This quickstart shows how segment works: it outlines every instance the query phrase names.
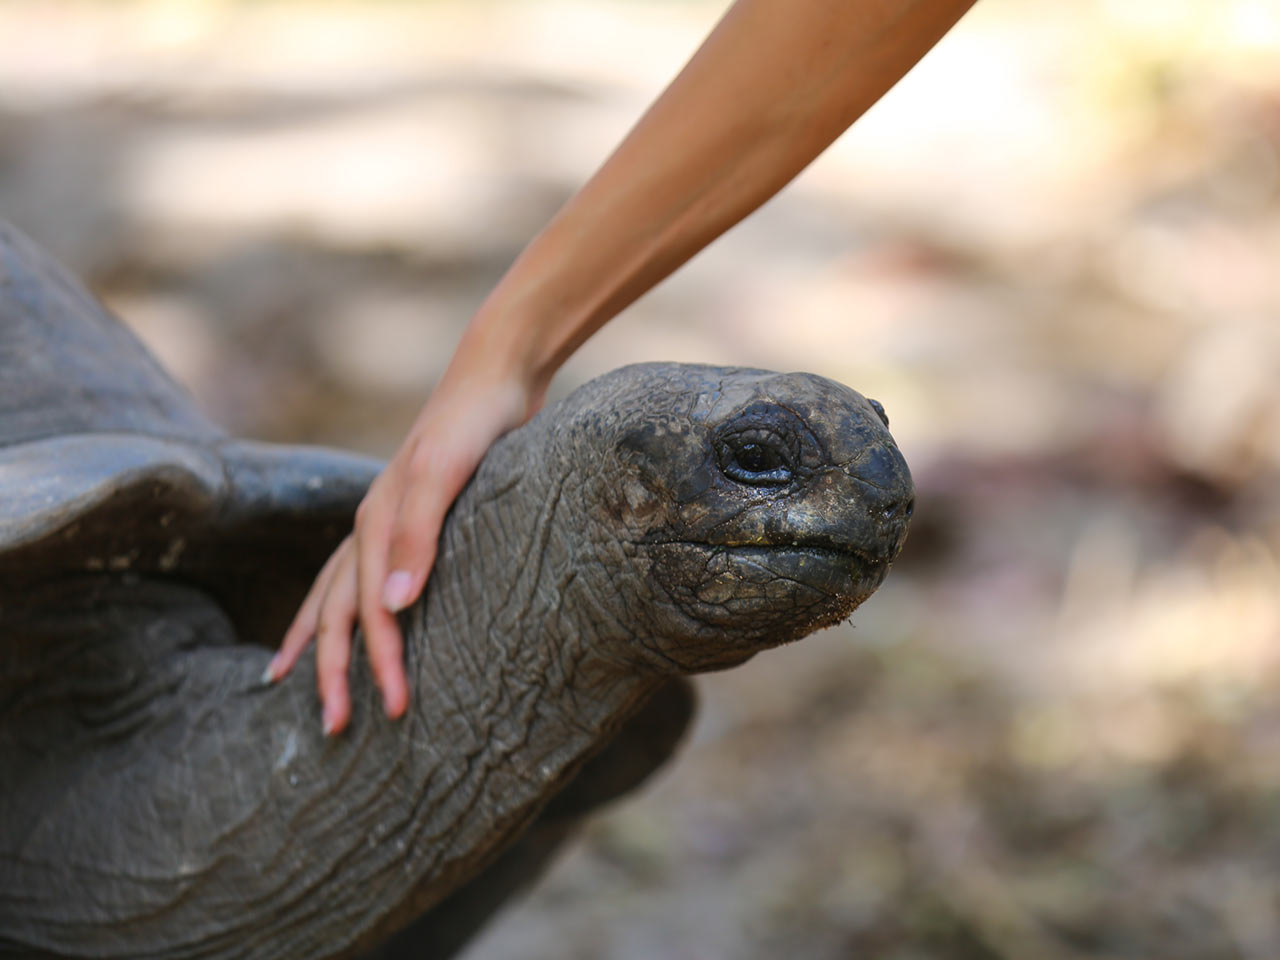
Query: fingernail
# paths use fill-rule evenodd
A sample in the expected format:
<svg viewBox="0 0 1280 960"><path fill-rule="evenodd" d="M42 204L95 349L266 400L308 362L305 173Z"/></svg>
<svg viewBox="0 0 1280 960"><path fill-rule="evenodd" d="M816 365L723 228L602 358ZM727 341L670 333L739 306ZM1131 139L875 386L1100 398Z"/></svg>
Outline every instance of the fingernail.
<svg viewBox="0 0 1280 960"><path fill-rule="evenodd" d="M383 595L383 605L389 611L394 613L406 608L412 599L413 577L408 571L398 570L390 574L385 581Z"/></svg>
<svg viewBox="0 0 1280 960"><path fill-rule="evenodd" d="M323 732L325 736L332 736L336 727L336 721L335 712L331 706L326 705L323 714Z"/></svg>
<svg viewBox="0 0 1280 960"><path fill-rule="evenodd" d="M260 681L262 685L269 685L275 682L275 671L279 658L276 654L268 663L261 676Z"/></svg>

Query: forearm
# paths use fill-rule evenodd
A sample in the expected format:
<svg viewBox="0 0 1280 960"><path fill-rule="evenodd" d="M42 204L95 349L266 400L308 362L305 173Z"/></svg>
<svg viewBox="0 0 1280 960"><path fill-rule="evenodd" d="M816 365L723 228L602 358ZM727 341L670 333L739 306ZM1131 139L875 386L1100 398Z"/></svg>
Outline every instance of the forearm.
<svg viewBox="0 0 1280 960"><path fill-rule="evenodd" d="M600 170L519 257L472 319L444 375L397 454L372 485L357 514L354 530L321 570L266 673L273 680L288 672L313 636L326 733L342 731L350 716L346 676L356 615L389 717L401 716L409 701L395 616L419 595L431 571L444 515L494 439L534 414L556 369L594 331L716 237L777 192L900 78L958 19L975 0L737 0L695 56Z"/></svg>
<svg viewBox="0 0 1280 960"><path fill-rule="evenodd" d="M597 173L519 257L479 311L463 340L463 351L486 356L497 366L518 372L538 394L562 362L599 327L782 188L914 65L975 1L964 0L737 0L698 52Z"/></svg>

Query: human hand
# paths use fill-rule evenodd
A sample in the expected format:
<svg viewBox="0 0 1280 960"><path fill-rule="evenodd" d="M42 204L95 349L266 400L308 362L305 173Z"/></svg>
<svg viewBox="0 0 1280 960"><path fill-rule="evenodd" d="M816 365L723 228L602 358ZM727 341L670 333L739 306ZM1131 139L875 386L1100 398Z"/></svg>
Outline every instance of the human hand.
<svg viewBox="0 0 1280 960"><path fill-rule="evenodd" d="M317 678L326 735L342 731L351 716L347 672L350 662L353 630L358 620L373 673L383 696L385 713L392 718L403 715L409 699L403 663L403 642L395 615L419 597L433 565L443 518L493 441L531 416L542 403L542 390L527 386L520 377L502 374L465 340L400 448L371 486L356 513L354 528L320 571L267 670L267 679L277 681L295 664L313 635L316 639Z"/></svg>

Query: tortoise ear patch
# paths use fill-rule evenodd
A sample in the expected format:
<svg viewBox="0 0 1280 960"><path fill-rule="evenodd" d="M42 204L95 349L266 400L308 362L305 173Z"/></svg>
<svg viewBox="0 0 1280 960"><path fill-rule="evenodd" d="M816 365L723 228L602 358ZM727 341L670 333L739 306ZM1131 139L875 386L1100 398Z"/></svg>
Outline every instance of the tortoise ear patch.
<svg viewBox="0 0 1280 960"><path fill-rule="evenodd" d="M640 465L642 474L657 483L659 489L667 491L679 503L686 503L704 495L713 482L714 453L707 432L682 416L653 418L637 426L622 437L618 445L619 449L630 453Z"/></svg>

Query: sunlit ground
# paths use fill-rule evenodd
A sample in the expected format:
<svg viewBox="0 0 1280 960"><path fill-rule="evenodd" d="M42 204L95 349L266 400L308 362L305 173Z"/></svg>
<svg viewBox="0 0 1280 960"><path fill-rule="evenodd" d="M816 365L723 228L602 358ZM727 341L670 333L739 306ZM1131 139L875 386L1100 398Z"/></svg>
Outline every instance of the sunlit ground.
<svg viewBox="0 0 1280 960"><path fill-rule="evenodd" d="M599 334L561 372L555 395L624 361L666 359L814 370L882 399L922 491L912 542L889 583L842 627L703 682L704 709L692 743L648 792L595 823L525 904L507 913L467 954L479 958L744 958L1273 960L1280 955L1280 72L1280 8L1261 0L1054 3L985 0L922 65L782 196ZM132 323L223 424L239 433L391 452L445 362L462 323L516 252L604 156L724 9L704 2L39 3L0 5L0 212L71 264Z"/></svg>

